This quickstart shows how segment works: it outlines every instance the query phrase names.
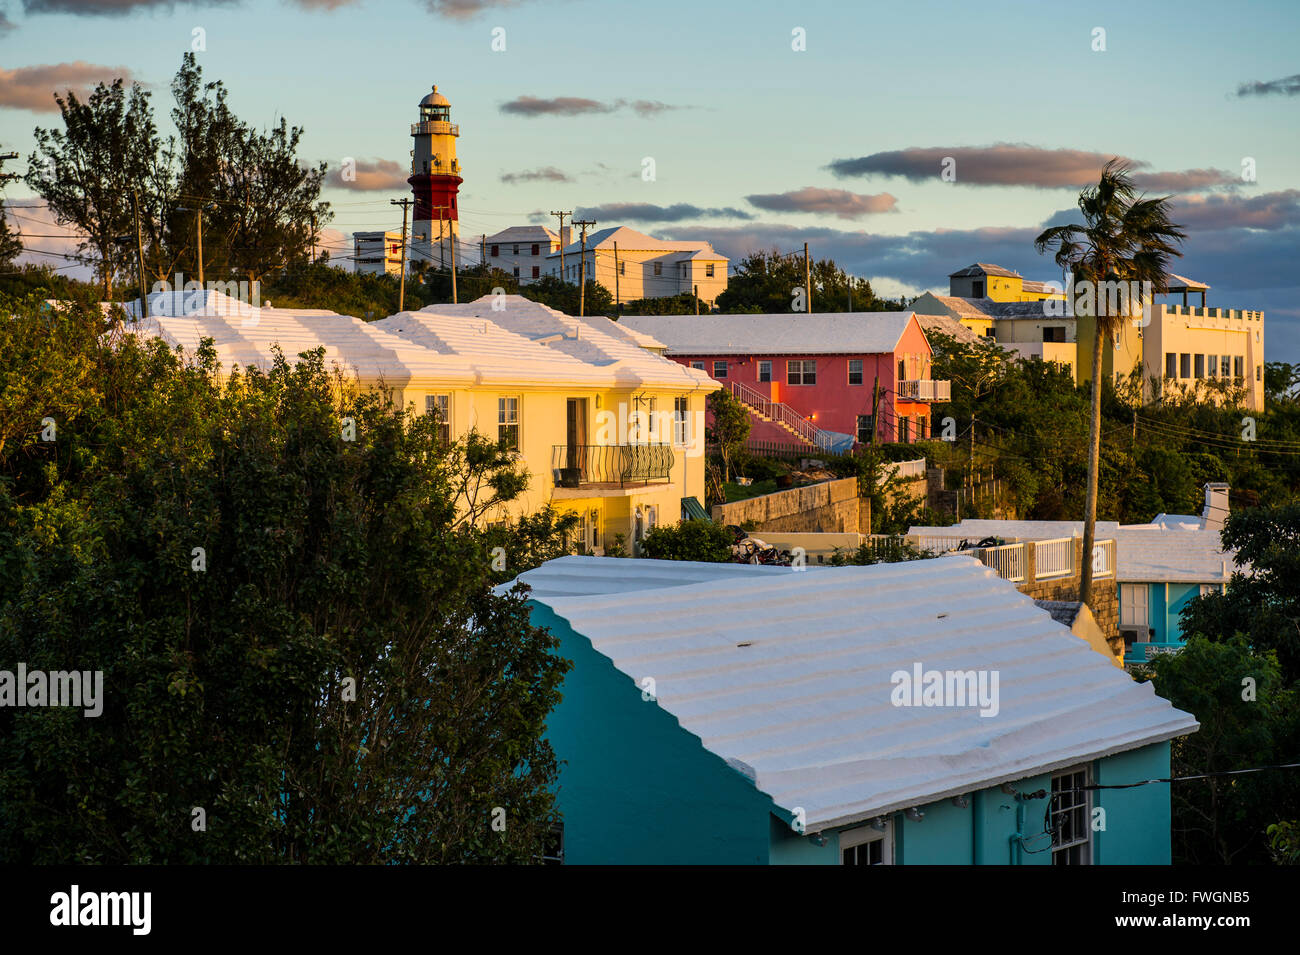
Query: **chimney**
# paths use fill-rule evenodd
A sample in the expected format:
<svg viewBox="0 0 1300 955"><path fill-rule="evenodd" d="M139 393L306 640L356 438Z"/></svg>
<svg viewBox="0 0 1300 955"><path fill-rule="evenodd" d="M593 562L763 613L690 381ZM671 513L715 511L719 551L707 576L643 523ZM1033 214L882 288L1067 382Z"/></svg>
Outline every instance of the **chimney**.
<svg viewBox="0 0 1300 955"><path fill-rule="evenodd" d="M565 248L571 243L570 234L570 226L562 226L560 232L560 240L561 248Z"/></svg>
<svg viewBox="0 0 1300 955"><path fill-rule="evenodd" d="M1205 502L1202 516L1204 528L1209 530L1221 531L1229 513L1229 484L1220 482L1204 484Z"/></svg>

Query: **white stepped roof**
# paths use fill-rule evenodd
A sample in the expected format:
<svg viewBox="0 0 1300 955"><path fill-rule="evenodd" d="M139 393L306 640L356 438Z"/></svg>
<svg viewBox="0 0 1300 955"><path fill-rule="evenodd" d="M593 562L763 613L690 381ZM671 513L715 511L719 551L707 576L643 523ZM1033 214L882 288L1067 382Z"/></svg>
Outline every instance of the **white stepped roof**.
<svg viewBox="0 0 1300 955"><path fill-rule="evenodd" d="M669 355L858 354L892 353L909 323L914 320L914 312L897 312L734 314L639 316L624 316L619 324L654 337L665 345Z"/></svg>
<svg viewBox="0 0 1300 955"><path fill-rule="evenodd" d="M458 387L523 385L610 388L659 387L684 391L715 390L719 386L705 374L655 354L645 338L600 315L578 319L518 296L486 297L470 303L436 306L371 322L323 310L252 308L214 292L151 298L151 319L136 322L129 331L156 336L193 354L203 338L213 338L223 368L271 365L277 345L291 362L301 352L324 346L327 366L335 365L372 385L382 378L390 386Z"/></svg>
<svg viewBox="0 0 1300 955"><path fill-rule="evenodd" d="M752 777L756 786L786 811L803 808L809 832L834 827L1175 738L1198 729L1195 719L1156 696L1150 683L1136 683L996 574L968 556L948 556L931 560L796 572L787 568L566 556L520 576L535 587L532 599L551 608L631 680L627 692L637 692L643 677L654 677L658 703L713 753ZM897 707L891 704L892 675L919 662L927 670L988 670L999 672L999 713L984 718L977 707Z"/></svg>

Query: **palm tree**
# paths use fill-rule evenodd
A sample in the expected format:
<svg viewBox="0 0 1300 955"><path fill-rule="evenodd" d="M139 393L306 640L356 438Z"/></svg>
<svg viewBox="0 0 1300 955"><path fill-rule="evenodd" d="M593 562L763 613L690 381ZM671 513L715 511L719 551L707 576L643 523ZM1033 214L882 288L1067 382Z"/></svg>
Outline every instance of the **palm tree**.
<svg viewBox="0 0 1300 955"><path fill-rule="evenodd" d="M1167 267L1170 256L1182 255L1173 245L1187 236L1169 218L1167 197L1149 199L1139 193L1131 175L1131 163L1114 158L1104 166L1098 185L1085 188L1077 202L1085 223L1051 227L1036 237L1035 248L1040 254L1054 248L1056 265L1074 274L1074 283L1066 290L1072 304L1076 299L1074 288L1090 289L1092 306L1082 310L1093 314L1095 337L1092 343L1091 414L1089 437L1088 482L1085 510L1080 600L1087 604L1091 598L1100 448L1103 342L1120 330L1123 321L1134 313L1132 297L1120 311L1107 307L1109 296L1100 293L1107 282L1141 283L1126 287L1147 289L1158 294L1167 291Z"/></svg>

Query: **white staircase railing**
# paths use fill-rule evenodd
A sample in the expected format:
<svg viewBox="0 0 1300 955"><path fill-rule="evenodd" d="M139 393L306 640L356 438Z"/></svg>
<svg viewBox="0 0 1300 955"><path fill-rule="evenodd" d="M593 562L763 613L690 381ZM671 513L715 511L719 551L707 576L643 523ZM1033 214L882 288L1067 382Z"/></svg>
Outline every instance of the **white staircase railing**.
<svg viewBox="0 0 1300 955"><path fill-rule="evenodd" d="M831 434L818 428L810 421L784 403L775 402L760 392L740 382L731 381L727 383L731 394L761 416L768 418L782 425L806 442L823 450L831 450L835 440Z"/></svg>

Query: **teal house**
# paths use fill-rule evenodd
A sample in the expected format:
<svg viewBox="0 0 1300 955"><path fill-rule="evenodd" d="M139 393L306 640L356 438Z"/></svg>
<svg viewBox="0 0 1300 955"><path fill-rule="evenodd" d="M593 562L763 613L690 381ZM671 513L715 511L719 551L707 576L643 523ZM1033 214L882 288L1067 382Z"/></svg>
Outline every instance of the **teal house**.
<svg viewBox="0 0 1300 955"><path fill-rule="evenodd" d="M1198 729L1196 721L1114 666L995 573L967 555L921 561L845 568L795 568L567 556L527 572L533 620L559 637L561 654L574 662L546 732L561 762L557 799L564 821L557 857L567 864L950 864L954 865L1169 864L1170 796L1166 783L1112 788L1168 775L1170 740Z"/></svg>

